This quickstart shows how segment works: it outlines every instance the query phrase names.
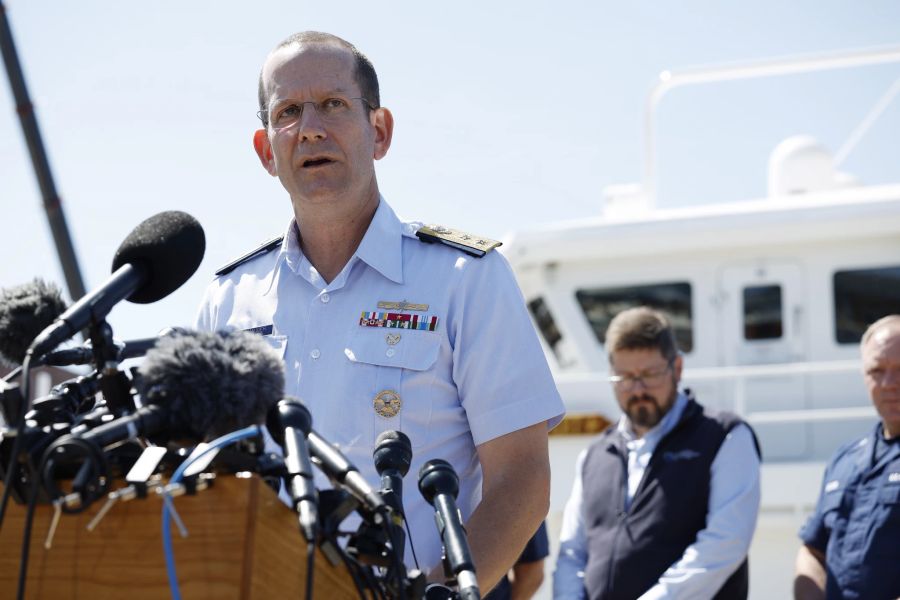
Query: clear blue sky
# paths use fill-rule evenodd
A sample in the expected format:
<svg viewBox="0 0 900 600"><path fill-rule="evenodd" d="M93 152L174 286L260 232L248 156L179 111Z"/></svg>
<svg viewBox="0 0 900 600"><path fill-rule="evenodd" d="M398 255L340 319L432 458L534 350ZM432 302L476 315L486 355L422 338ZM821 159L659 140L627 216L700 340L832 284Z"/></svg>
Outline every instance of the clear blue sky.
<svg viewBox="0 0 900 600"><path fill-rule="evenodd" d="M377 168L381 189L401 215L499 237L512 230L598 214L603 186L640 180L642 116L647 94L661 70L848 49L900 44L900 4L894 1L618 2L269 2L50 2L46 0L8 0L5 4L88 289L104 281L117 245L139 221L162 210L179 209L195 215L205 228L209 248L197 276L168 298L150 306L120 305L109 316L118 338L144 337L168 325L189 324L213 269L284 229L291 210L285 192L260 168L249 141L256 124L256 78L270 48L295 30L318 29L344 36L371 57L380 75L383 103L395 113L394 147ZM848 73L815 74L788 82L776 80L709 86L673 92L660 109L660 202L675 205L763 196L767 159L776 142L791 134L810 133L835 151L879 96L900 74L900 64ZM0 199L2 206L0 288L38 277L64 283L5 75L0 94ZM869 183L900 181L900 101L894 104L843 167Z"/></svg>

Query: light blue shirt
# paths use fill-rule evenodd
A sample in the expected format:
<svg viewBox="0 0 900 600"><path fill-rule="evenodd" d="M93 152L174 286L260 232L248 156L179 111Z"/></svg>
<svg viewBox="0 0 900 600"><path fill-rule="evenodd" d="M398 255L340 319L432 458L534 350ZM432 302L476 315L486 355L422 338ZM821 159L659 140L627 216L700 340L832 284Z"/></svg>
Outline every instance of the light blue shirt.
<svg viewBox="0 0 900 600"><path fill-rule="evenodd" d="M371 458L377 436L385 430L401 430L412 440L413 461L404 483L404 505L420 567L427 569L439 563L441 546L434 520L434 512L417 491L418 470L428 459L441 458L452 464L460 478L458 504L465 520L480 502L482 474L475 446L546 420L551 427L561 420L564 410L520 292L505 258L493 251L479 260L441 244L425 244L414 235L421 223L400 221L383 198L359 247L342 271L328 284L301 252L293 220L280 248L246 262L209 285L196 322L202 330L272 328L266 338L283 356L286 368L286 394L300 398L311 410L315 430L342 450L374 488L381 486ZM367 326L361 323L363 313L402 312L378 307L379 302L407 302L428 307L403 311L422 320L436 318L434 330ZM389 418L375 411L376 397L385 390L397 393L401 403L399 413ZM320 476L317 487L331 486ZM409 543L406 562L412 564Z"/></svg>
<svg viewBox="0 0 900 600"><path fill-rule="evenodd" d="M698 533L696 541L686 548L681 558L670 566L655 585L641 596L641 600L662 599L696 599L711 598L737 568L747 554L755 527L760 503L759 460L750 430L744 425L738 425L727 435L711 465L709 505L706 527ZM587 542L583 514L582 474L587 448L577 458L572 493L565 507L560 539L560 548L553 580L554 599L584 599L584 572L587 562ZM671 409L655 427L639 439L634 433L629 420L622 414L616 429L625 437L628 454L626 505L628 509L658 443L667 435L678 422L687 404L687 396L680 393Z"/></svg>

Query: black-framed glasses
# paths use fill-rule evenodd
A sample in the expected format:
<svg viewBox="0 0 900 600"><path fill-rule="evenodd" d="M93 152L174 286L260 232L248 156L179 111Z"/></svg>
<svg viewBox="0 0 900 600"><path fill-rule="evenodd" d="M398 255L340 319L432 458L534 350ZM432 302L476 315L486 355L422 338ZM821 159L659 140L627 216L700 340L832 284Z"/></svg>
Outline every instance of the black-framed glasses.
<svg viewBox="0 0 900 600"><path fill-rule="evenodd" d="M623 391L632 391L639 383L646 389L656 388L661 385L666 381L668 373L673 368L673 361L669 361L664 368L652 371L645 372L639 375L612 375L608 377L608 381L617 389Z"/></svg>
<svg viewBox="0 0 900 600"><path fill-rule="evenodd" d="M261 110L256 113L264 126L270 125L277 130L291 128L299 123L306 105L311 104L321 120L332 123L341 121L352 115L351 100L361 100L369 111L376 109L366 98L360 97L343 98L339 97L330 97L320 101L310 101L289 103L279 107L270 117L267 110Z"/></svg>

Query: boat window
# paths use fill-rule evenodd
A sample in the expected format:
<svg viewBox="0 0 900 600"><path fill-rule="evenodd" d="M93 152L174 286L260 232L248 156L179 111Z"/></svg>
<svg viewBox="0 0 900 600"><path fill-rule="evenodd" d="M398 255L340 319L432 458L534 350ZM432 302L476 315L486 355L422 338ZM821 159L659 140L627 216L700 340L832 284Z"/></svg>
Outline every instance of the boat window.
<svg viewBox="0 0 900 600"><path fill-rule="evenodd" d="M833 277L835 320L835 331L836 341L841 344L858 344L867 326L883 316L900 313L900 266L887 266L889 267L836 271Z"/></svg>
<svg viewBox="0 0 900 600"><path fill-rule="evenodd" d="M528 307L540 333L541 333L547 344L553 351L558 356L556 347L562 338L554 319L542 297L538 297L528 303Z"/></svg>
<svg viewBox="0 0 900 600"><path fill-rule="evenodd" d="M655 284L581 290L576 291L576 297L590 324L599 342L604 343L606 331L611 320L618 313L626 309L639 306L647 306L664 312L672 323L679 349L684 352L690 352L693 348L691 286L687 281Z"/></svg>
<svg viewBox="0 0 900 600"><path fill-rule="evenodd" d="M743 291L743 314L744 336L745 340L761 340L782 338L783 332L782 291L780 285L768 285L745 287Z"/></svg>

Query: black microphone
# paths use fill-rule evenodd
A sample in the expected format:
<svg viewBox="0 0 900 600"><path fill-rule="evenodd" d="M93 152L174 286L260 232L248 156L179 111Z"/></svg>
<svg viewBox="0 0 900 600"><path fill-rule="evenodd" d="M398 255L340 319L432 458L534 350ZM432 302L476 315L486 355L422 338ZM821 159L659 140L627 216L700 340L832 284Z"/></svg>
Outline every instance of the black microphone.
<svg viewBox="0 0 900 600"><path fill-rule="evenodd" d="M223 435L252 424L264 424L267 413L282 397L284 385L284 367L280 357L261 336L242 331L192 332L161 338L154 349L148 351L135 379L135 386L144 405L133 414L116 419L83 433L78 436L105 446L140 435L161 437L167 440L183 440L197 442Z"/></svg>
<svg viewBox="0 0 900 600"><path fill-rule="evenodd" d="M199 266L205 250L205 237L201 226L191 215L178 211L167 211L153 216L139 224L124 240L117 251L112 264L112 276L100 286L80 299L60 316L53 324L42 331L32 343L28 351L35 356L42 356L82 329L103 320L115 304L125 299L141 304L154 302L168 295L186 282Z"/></svg>
<svg viewBox="0 0 900 600"><path fill-rule="evenodd" d="M162 446L170 440L197 442L220 436L250 425L264 423L268 412L283 395L284 369L282 359L261 336L241 331L224 332L199 332L163 338L148 354L139 369L135 384L144 405L132 414L117 418L85 431L75 428L72 433L56 440L45 452L44 486L53 499L62 496L55 483L58 473L74 463L80 472L90 473L83 486L72 486L81 496L81 511L106 490L105 486L96 482L108 481L102 448L143 435Z"/></svg>
<svg viewBox="0 0 900 600"><path fill-rule="evenodd" d="M398 521L402 521L404 514L402 499L403 479L409 470L412 458L411 440L401 431L389 430L380 434L376 440L376 446L373 452L373 459L376 470L381 478L381 494L396 516Z"/></svg>
<svg viewBox="0 0 900 600"><path fill-rule="evenodd" d="M122 361L132 358L143 357L150 349L154 348L161 337L172 336L178 334L191 333L187 329L179 327L169 327L162 330L156 337L142 338L120 342L116 342L117 350L116 361ZM37 361L40 365L61 366L82 365L91 363L94 359L92 344L88 342L80 347L63 349L50 352Z"/></svg>
<svg viewBox="0 0 900 600"><path fill-rule="evenodd" d="M29 346L33 339L56 320L67 309L58 286L36 279L32 282L0 290L0 358L13 365L21 365Z"/></svg>
<svg viewBox="0 0 900 600"><path fill-rule="evenodd" d="M317 535L318 511L317 507L318 495L315 487L313 469L306 437L311 431L312 418L308 409L296 399L284 399L279 401L274 409L270 411L267 420L267 427L275 441L283 447L288 480L288 489L299 516L299 526L307 542L315 543Z"/></svg>
<svg viewBox="0 0 900 600"><path fill-rule="evenodd" d="M372 489L356 468L335 446L328 442L312 429L306 437L311 455L317 459L320 469L330 478L338 483L363 505L374 514L375 523L381 523L387 509L386 505L378 492Z"/></svg>
<svg viewBox="0 0 900 600"><path fill-rule="evenodd" d="M480 595L473 562L461 516L456 503L459 487L459 479L452 466L446 460L434 459L425 463L420 470L418 484L421 495L435 508L435 519L450 570L458 582L460 598L467 600L478 600Z"/></svg>

